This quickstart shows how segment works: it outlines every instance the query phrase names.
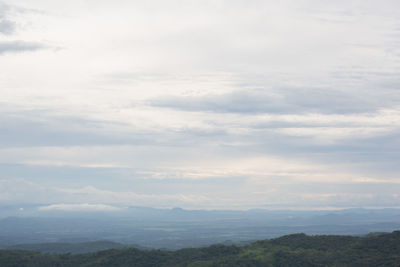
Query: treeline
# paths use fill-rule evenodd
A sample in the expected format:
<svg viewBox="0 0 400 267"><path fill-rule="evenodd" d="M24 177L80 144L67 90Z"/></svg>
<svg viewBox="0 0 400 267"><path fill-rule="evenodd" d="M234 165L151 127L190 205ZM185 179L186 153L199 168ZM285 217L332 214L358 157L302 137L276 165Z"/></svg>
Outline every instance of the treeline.
<svg viewBox="0 0 400 267"><path fill-rule="evenodd" d="M326 235L316 236L308 236L304 234L297 234L285 236L275 239L259 241L243 247L220 245L214 245L202 248L191 248L174 251L127 249L113 249L99 252L76 255L67 254L61 255L41 254L36 252L22 251L0 251L0 266L4 267L11 266L36 266L40 267L53 266L132 266L140 267L169 266L188 266L192 267L199 266L400 266L400 230L386 234L370 235L363 237Z"/></svg>

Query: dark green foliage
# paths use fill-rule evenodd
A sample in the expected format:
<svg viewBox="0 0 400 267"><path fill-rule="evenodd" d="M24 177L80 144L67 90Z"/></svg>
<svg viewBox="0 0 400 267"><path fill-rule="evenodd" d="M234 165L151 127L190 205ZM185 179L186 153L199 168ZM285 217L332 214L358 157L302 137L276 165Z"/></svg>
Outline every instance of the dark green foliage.
<svg viewBox="0 0 400 267"><path fill-rule="evenodd" d="M315 236L308 236L304 234L296 234L292 235L285 236L269 241L270 244L281 246L286 246L292 249L302 248L305 249L314 249L323 250L336 249L348 245L360 239L358 237L346 236L325 235Z"/></svg>
<svg viewBox="0 0 400 267"><path fill-rule="evenodd" d="M4 267L13 266L39 266L43 267L52 266L83 266L88 267L93 266L134 266L138 267L165 266L186 266L190 267L209 266L244 266L248 267L255 266L376 266L400 266L400 232L397 231L389 234L370 235L362 237L323 235L319 236L309 236L302 234L297 234L285 236L275 239L256 242L250 245L242 247L217 245L201 248L191 248L174 251L148 250L141 250L133 248L121 249L115 249L78 255L65 254L61 255L41 254L36 252L20 251L0 251L0 266Z"/></svg>

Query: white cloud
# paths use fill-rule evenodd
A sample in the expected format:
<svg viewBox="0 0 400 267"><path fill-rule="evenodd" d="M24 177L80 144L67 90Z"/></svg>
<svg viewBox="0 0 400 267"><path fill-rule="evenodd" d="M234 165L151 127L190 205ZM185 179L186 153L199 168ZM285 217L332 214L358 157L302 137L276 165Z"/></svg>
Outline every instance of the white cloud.
<svg viewBox="0 0 400 267"><path fill-rule="evenodd" d="M82 204L54 204L46 206L43 206L39 207L39 211L116 211L120 210L120 208L108 205L100 204L91 204L86 203Z"/></svg>

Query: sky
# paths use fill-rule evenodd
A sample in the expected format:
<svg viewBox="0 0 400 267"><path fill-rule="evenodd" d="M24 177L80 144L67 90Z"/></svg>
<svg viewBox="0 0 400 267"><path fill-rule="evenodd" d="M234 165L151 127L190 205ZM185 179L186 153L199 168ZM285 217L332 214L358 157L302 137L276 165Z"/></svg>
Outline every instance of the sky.
<svg viewBox="0 0 400 267"><path fill-rule="evenodd" d="M251 0L152 0L142 1L114 0L0 0L0 205L40 204L45 209L112 209L125 206L178 207L189 209L331 209L355 207L373 208L400 207L400 2L396 0L322 0Z"/></svg>

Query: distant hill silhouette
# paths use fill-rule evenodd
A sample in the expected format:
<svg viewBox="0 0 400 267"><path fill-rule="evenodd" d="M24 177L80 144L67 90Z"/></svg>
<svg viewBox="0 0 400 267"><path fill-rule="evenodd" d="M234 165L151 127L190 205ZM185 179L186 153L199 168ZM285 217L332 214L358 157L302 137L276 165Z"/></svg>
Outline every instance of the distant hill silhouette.
<svg viewBox="0 0 400 267"><path fill-rule="evenodd" d="M111 249L120 249L122 248L133 247L110 241L100 241L77 243L51 243L29 244L21 244L7 247L6 250L25 250L39 252L49 254L64 254L68 253L73 254L81 254L94 252ZM138 249L139 247L134 246Z"/></svg>

